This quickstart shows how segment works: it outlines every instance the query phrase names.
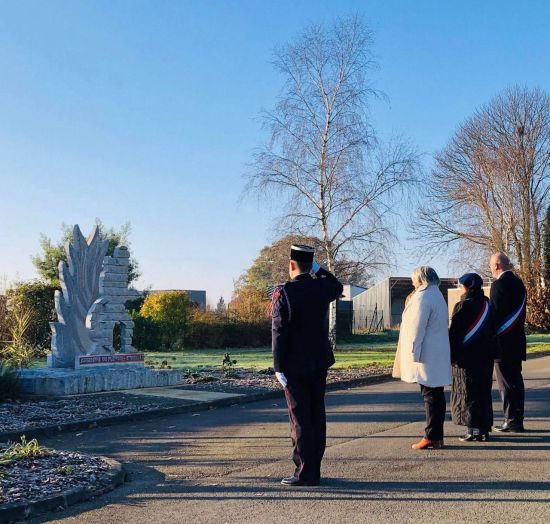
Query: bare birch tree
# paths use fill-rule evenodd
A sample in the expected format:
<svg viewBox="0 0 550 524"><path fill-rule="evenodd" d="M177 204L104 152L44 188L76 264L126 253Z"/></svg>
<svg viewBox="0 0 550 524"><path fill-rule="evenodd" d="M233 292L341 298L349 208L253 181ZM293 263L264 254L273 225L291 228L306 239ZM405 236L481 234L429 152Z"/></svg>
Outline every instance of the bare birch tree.
<svg viewBox="0 0 550 524"><path fill-rule="evenodd" d="M529 291L531 314L544 283L542 230L545 211L550 195L550 96L539 89L512 87L475 112L473 116L463 123L444 149L437 156L427 191L426 203L420 209L416 233L429 247L437 249L460 246L459 250L471 254L477 252L486 255L492 251L504 251L513 259Z"/></svg>
<svg viewBox="0 0 550 524"><path fill-rule="evenodd" d="M371 272L386 261L391 233L387 218L392 212L392 203L404 186L415 179L419 158L406 142L397 139L383 146L379 141L368 117L368 103L380 96L369 80L369 74L376 65L372 55L372 36L360 16L339 20L331 26L311 26L297 39L275 51L273 65L284 77L284 86L273 111L262 113L263 122L270 134L269 142L256 152L247 188L266 198L276 197L280 205L282 231L305 236L315 235L321 239L328 270L335 272L338 259L354 260ZM331 310L331 333L334 341L335 305Z"/></svg>

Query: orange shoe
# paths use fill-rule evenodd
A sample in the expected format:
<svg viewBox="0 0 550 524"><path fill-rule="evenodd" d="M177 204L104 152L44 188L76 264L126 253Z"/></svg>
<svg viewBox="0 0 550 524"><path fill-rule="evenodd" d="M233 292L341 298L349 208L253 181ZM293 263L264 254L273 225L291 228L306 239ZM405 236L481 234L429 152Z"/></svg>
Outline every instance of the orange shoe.
<svg viewBox="0 0 550 524"><path fill-rule="evenodd" d="M412 448L418 450L426 449L430 448L437 449L442 449L444 445L442 440L436 440L432 441L426 438L422 438L418 443L412 445Z"/></svg>

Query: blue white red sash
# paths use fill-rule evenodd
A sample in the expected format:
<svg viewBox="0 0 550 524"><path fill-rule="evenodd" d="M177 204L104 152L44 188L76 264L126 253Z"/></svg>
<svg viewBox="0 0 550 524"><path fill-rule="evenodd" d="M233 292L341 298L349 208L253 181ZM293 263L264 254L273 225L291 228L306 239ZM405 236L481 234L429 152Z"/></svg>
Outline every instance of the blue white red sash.
<svg viewBox="0 0 550 524"><path fill-rule="evenodd" d="M482 308L480 313L474 322L470 325L464 338L463 343L465 344L472 340L475 335L478 334L485 324L488 318L489 314L489 306L488 302L484 300L484 304Z"/></svg>
<svg viewBox="0 0 550 524"><path fill-rule="evenodd" d="M502 335L508 333L515 325L524 309L526 302L526 295L522 302L520 307L507 318L497 331L497 335Z"/></svg>

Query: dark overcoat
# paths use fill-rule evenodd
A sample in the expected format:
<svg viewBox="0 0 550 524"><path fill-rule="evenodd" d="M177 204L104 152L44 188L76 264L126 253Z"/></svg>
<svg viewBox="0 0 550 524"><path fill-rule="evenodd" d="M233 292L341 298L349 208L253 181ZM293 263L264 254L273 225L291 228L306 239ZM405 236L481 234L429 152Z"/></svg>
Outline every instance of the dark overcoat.
<svg viewBox="0 0 550 524"><path fill-rule="evenodd" d="M527 296L526 289L521 279L511 271L507 271L491 284L490 300L496 326L500 352L496 359L512 362L526 361L526 342L525 325Z"/></svg>
<svg viewBox="0 0 550 524"><path fill-rule="evenodd" d="M453 311L449 333L451 349L452 375L451 405L452 419L455 424L489 431L493 423L492 396L492 374L496 349L495 326L493 314L488 300L480 289L478 292L466 294L456 305Z"/></svg>

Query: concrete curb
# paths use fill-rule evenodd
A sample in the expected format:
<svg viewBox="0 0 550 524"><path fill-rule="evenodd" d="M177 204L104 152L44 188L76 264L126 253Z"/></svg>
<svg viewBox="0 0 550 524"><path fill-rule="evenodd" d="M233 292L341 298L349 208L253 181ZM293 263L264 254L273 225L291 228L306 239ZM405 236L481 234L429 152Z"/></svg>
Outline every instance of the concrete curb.
<svg viewBox="0 0 550 524"><path fill-rule="evenodd" d="M101 456L100 458L109 464L109 470L106 472L107 480L102 482L101 488L97 489L88 486L86 487L74 488L60 494L33 501L29 501L0 505L0 523L7 523L32 518L45 513L64 509L75 504L86 501L104 494L113 490L126 481L126 473L123 466L119 462L109 458Z"/></svg>
<svg viewBox="0 0 550 524"><path fill-rule="evenodd" d="M213 408L225 407L237 404L244 404L271 399L284 398L283 390L276 390L216 400L157 409L143 412L102 418L95 420L86 420L75 422L41 427L18 431L0 433L0 442L17 441L23 434L29 439L52 435L57 433L92 429L98 427L103 427L128 422L144 420L177 414L209 410ZM389 374L381 375L331 383L327 385L327 390L344 389L383 382L392 379Z"/></svg>

